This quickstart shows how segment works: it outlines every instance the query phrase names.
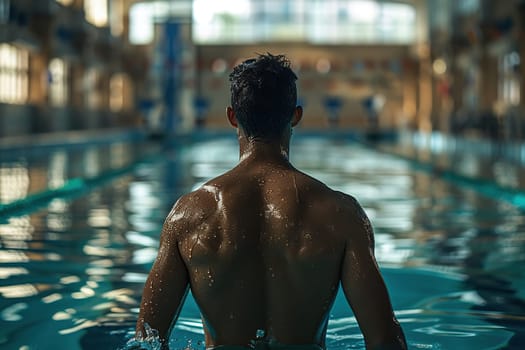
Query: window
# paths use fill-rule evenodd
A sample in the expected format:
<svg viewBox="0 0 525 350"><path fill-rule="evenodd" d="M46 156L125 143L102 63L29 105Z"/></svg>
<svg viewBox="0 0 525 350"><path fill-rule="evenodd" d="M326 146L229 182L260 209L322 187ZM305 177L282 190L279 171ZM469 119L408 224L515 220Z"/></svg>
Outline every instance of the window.
<svg viewBox="0 0 525 350"><path fill-rule="evenodd" d="M499 99L508 106L518 105L520 102L520 73L519 75L520 55L516 52L512 52L504 55L500 58L499 67Z"/></svg>
<svg viewBox="0 0 525 350"><path fill-rule="evenodd" d="M50 61L49 68L49 99L50 105L55 106L65 106L67 103L69 94L68 91L68 70L67 63L63 59L55 58Z"/></svg>
<svg viewBox="0 0 525 350"><path fill-rule="evenodd" d="M318 44L323 43L358 43L363 44L380 43L411 44L415 41L416 14L414 6L404 3L368 0L225 0L221 1L209 0L194 0L193 5L193 41L200 44L265 42L272 41L304 41Z"/></svg>
<svg viewBox="0 0 525 350"><path fill-rule="evenodd" d="M86 17L86 20L94 25L100 27L108 25L108 4L107 0L84 0L84 9Z"/></svg>
<svg viewBox="0 0 525 350"><path fill-rule="evenodd" d="M129 40L131 44L138 45L150 44L154 38L154 24L160 22L164 21L169 18L178 18L186 20L191 19L192 7L192 0L179 0L175 1L148 1L138 2L130 6L129 15Z"/></svg>
<svg viewBox="0 0 525 350"><path fill-rule="evenodd" d="M29 84L28 80L29 66L29 55L27 51L8 44L0 44L0 102L19 104L26 103L28 98L28 90Z"/></svg>
<svg viewBox="0 0 525 350"><path fill-rule="evenodd" d="M113 75L110 81L110 99L109 97L110 110L113 112L118 112L127 109L131 108L131 82L128 76L122 73L117 74Z"/></svg>
<svg viewBox="0 0 525 350"><path fill-rule="evenodd" d="M124 4L123 0L114 0L110 2L110 28L112 35L117 37L122 35L124 28Z"/></svg>
<svg viewBox="0 0 525 350"><path fill-rule="evenodd" d="M137 45L150 43L153 39L154 35L154 29L153 16L154 18L153 8L149 4L145 3L137 3L130 8L130 18L129 39L130 43Z"/></svg>

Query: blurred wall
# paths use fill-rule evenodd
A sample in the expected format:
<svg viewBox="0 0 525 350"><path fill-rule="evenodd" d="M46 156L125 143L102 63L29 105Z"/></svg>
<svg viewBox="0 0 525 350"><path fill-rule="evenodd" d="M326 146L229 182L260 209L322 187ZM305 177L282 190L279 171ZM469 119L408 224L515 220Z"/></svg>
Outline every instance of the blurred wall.
<svg viewBox="0 0 525 350"><path fill-rule="evenodd" d="M137 86L144 80L147 55L139 48L129 45L126 39L125 25L127 0L96 1L90 0L0 0L0 136L14 136L35 133L136 126L141 124L141 117L135 106Z"/></svg>
<svg viewBox="0 0 525 350"><path fill-rule="evenodd" d="M444 0L429 0L429 13L434 13L429 23L430 53L431 64L429 68L432 79L432 101L431 122L433 130L476 137L487 137L498 140L522 140L525 133L525 96L524 81L525 35L525 1L521 0L498 1L492 0L460 1Z"/></svg>
<svg viewBox="0 0 525 350"><path fill-rule="evenodd" d="M292 61L292 67L298 76L298 97L304 106L305 116L300 126L307 128L324 128L328 126L328 112L323 101L330 96L340 98L342 103L339 127L365 128L367 124L367 114L363 105L364 99L381 94L386 102L379 115L381 127L388 128L401 127L413 122L415 111L405 107L415 103L416 74L417 64L412 60L408 46L372 46L314 45L290 43L268 45L244 45L198 46L196 50L198 71L196 94L205 97L209 102L206 124L211 126L226 127L225 109L229 104L229 85L228 76L234 66L243 60L254 56L258 53L284 54ZM411 99L410 104L404 99Z"/></svg>

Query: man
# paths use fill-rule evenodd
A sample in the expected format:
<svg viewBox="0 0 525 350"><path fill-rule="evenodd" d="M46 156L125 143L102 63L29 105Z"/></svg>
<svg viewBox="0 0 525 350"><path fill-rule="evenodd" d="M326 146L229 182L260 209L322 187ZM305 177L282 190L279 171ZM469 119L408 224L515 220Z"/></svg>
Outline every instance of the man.
<svg viewBox="0 0 525 350"><path fill-rule="evenodd" d="M161 236L159 252L145 286L136 333L143 332L145 323L158 330L162 341L166 342L189 287L201 311L207 349L324 349L329 312L340 284L356 316L368 349L406 349L404 335L394 315L387 291L374 257L374 243L371 225L363 210L354 198L331 189L293 167L288 158L291 129L301 120L303 108L296 106L296 78L284 56L266 55L246 61L233 69L231 76L231 105L226 111L229 122L237 131L240 148L240 162L236 167L179 199L166 219Z"/></svg>

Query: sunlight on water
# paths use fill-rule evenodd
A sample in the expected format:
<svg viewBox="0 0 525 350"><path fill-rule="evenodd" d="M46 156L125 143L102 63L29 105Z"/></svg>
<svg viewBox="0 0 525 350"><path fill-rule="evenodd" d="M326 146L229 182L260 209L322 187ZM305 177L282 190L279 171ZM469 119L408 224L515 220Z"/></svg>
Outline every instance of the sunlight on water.
<svg viewBox="0 0 525 350"><path fill-rule="evenodd" d="M409 163L353 144L321 138L299 138L292 147L291 162L307 173L318 177L332 187L355 195L371 218L376 234L376 254L389 287L396 314L404 329L411 349L476 350L521 349L525 343L525 272L522 268L525 257L525 216L516 207L445 182L435 175L415 171ZM162 161L138 167L134 173L119 179L76 200L56 198L41 210L30 214L0 219L0 349L19 349L160 349L160 341L153 330L148 330L141 341L132 340L143 286L152 263L156 256L162 222L173 203L179 196L235 164L238 154L234 138L200 142L165 152ZM91 151L44 157L39 161L17 161L23 168L23 191L34 190L46 185L47 174L51 174L51 184L58 185L78 176L87 165L99 158L98 173L114 166L103 150L95 157ZM330 316L326 344L329 350L364 349L363 337L347 303L339 293ZM204 335L199 311L190 293L169 341L172 349L204 350ZM11 195L8 188L1 188L1 195ZM52 171L46 168L45 159L51 161ZM9 184L14 180L9 169Z"/></svg>

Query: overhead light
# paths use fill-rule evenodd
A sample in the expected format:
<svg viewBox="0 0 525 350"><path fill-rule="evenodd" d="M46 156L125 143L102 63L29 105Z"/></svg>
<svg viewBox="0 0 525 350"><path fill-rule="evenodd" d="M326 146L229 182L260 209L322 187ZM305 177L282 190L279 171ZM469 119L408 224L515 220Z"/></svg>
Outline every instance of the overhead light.
<svg viewBox="0 0 525 350"><path fill-rule="evenodd" d="M432 65L433 71L436 75L441 75L447 72L447 65L444 59L440 58L439 58L435 60L434 61Z"/></svg>

